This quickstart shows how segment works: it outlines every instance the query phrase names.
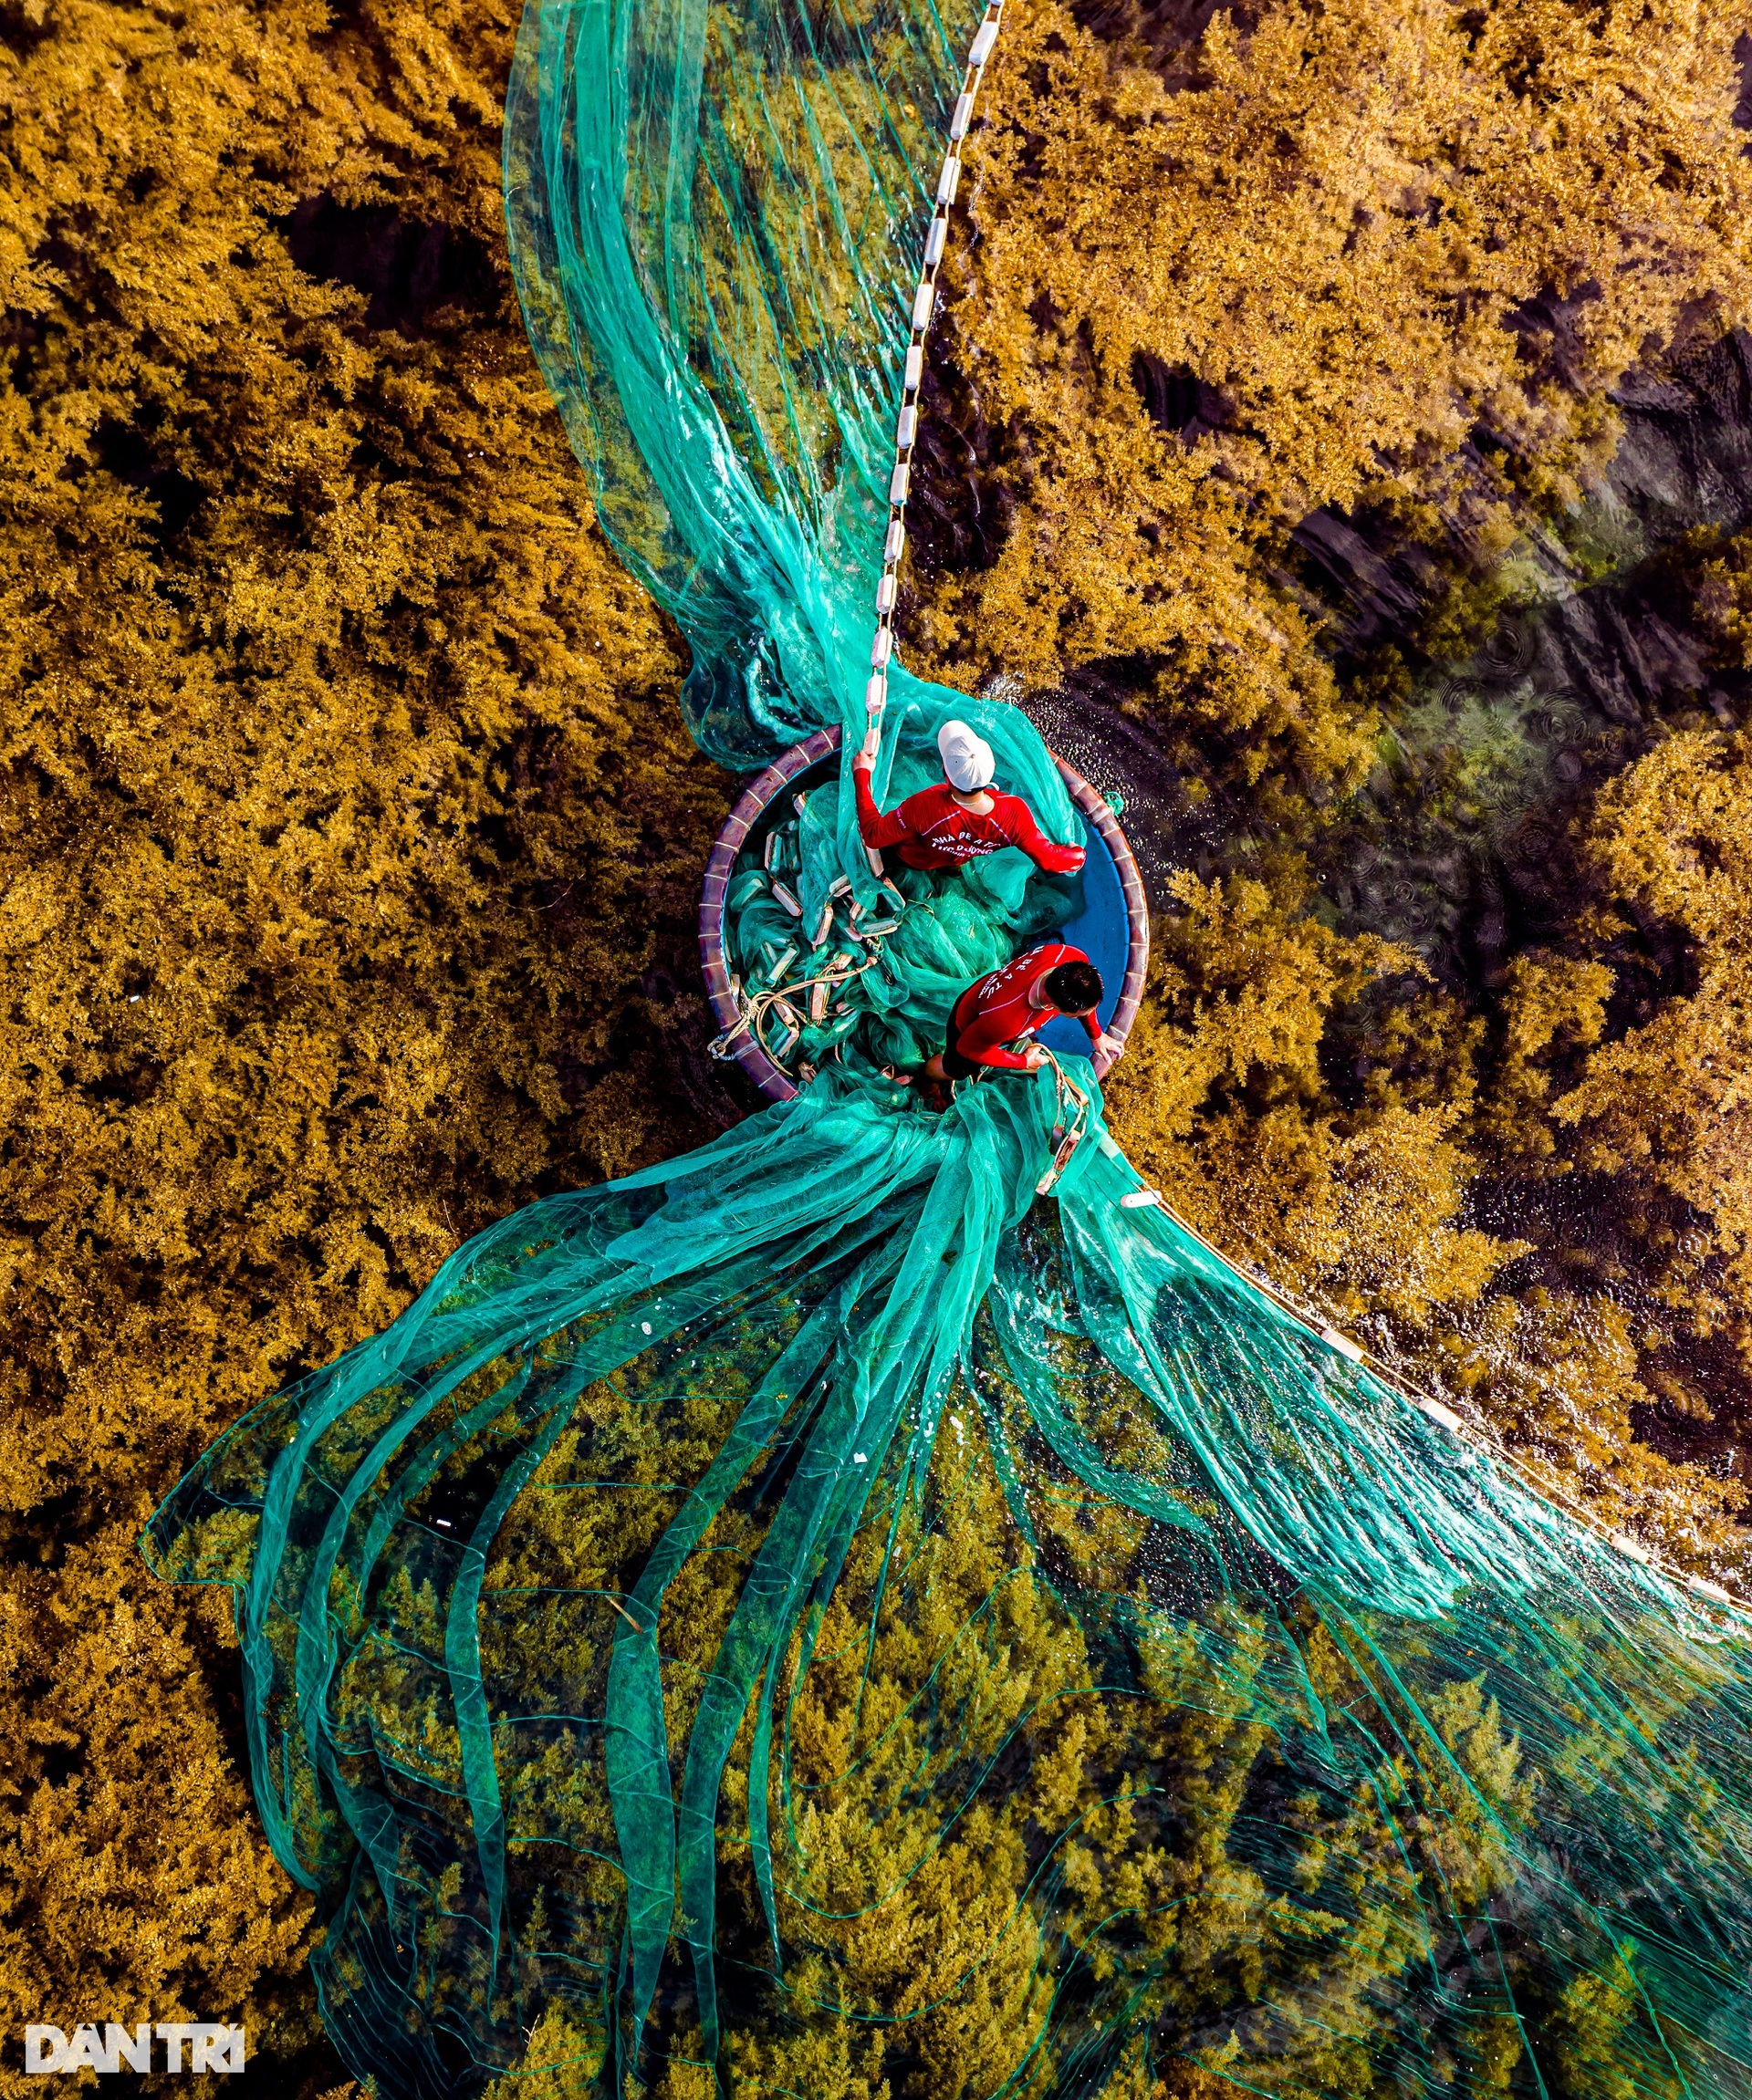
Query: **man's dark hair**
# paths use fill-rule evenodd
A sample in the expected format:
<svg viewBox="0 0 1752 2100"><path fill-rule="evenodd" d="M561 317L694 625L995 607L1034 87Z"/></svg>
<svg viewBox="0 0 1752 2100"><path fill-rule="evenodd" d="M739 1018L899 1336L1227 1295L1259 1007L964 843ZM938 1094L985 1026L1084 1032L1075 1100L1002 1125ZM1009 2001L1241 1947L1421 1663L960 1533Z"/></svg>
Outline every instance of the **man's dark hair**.
<svg viewBox="0 0 1752 2100"><path fill-rule="evenodd" d="M1048 972L1044 979L1044 990L1055 1006L1062 1013L1079 1014L1099 1006L1103 994L1103 982L1100 973L1091 963L1085 961L1062 963Z"/></svg>

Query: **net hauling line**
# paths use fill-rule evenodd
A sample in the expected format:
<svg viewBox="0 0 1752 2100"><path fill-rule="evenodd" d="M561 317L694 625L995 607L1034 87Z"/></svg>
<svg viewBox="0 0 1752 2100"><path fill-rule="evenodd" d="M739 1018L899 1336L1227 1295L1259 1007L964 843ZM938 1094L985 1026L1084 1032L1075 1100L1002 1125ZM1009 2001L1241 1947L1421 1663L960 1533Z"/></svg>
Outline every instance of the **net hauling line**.
<svg viewBox="0 0 1752 2100"><path fill-rule="evenodd" d="M949 146L939 175L921 271L912 299L910 338L903 366L902 396L896 428L881 575L876 588L877 626L866 692L867 718L879 728L887 702L887 670L894 650L892 619L898 598L898 573L905 545L904 514L917 431L925 347L935 302L937 272L946 248L948 217L960 182L962 142L968 131L984 71L996 43L1005 0L991 0L969 47L961 91L951 117ZM810 993L809 1019L819 1021L827 1009L821 992L829 999L881 961L881 950L871 944L895 925L878 921L861 930L849 918L845 935L867 948L865 961L850 968L851 955L837 956L826 972L782 986L786 962L758 992L732 978L730 989L742 1018L708 1045L709 1055L719 1061L733 1057L737 1038L747 1035L778 1064L800 1038L803 1018L790 1003L794 994ZM870 867L902 912L906 903L884 875L879 852L866 847ZM761 1025L774 1013L787 1032L777 1047L766 1040ZM772 891L791 916L801 918L801 906L776 881ZM833 884L829 908L851 888L842 876ZM824 924L810 947L822 946L829 928Z"/></svg>
<svg viewBox="0 0 1752 2100"><path fill-rule="evenodd" d="M920 275L913 296L889 495L890 513L875 601L878 622L866 691L866 712L872 726L879 727L887 703L887 670L894 652L892 620L898 596L898 572L905 545L904 515L919 420L924 351L935 304L937 272L946 248L948 216L958 191L962 151L985 70L997 41L1004 0L991 0L968 50L962 87L950 122L950 140L937 184ZM1538 1465L1405 1380L1396 1370L1257 1272L1232 1261L1156 1190L1142 1188L1121 1201L1130 1209L1155 1205L1224 1265L1265 1294L1335 1353L1366 1367L1381 1382L1457 1439L1499 1461L1619 1553L1688 1595L1752 1619L1752 1602L1714 1581L1674 1567L1627 1533L1611 1529ZM1051 1161L1037 1186L1037 1194L1049 1195L1088 1128L1088 1100L1048 1050L1060 1105ZM1068 1100L1076 1106L1069 1127L1063 1115ZM879 857L871 852L871 866L880 875ZM713 1055L726 1055L714 1042Z"/></svg>
<svg viewBox="0 0 1752 2100"><path fill-rule="evenodd" d="M1752 1622L1752 1603L1710 1579L1674 1567L1629 1534L1611 1529L1543 1469L1405 1379L1399 1372L1255 1268L1229 1258L1155 1188L1142 1186L1119 1200L1125 1209L1157 1208L1218 1262L1267 1297L1323 1345L1348 1360L1363 1365L1381 1384L1459 1440L1510 1468L1532 1488L1618 1552L1695 1598L1736 1613ZM1088 1130L1088 1097L1047 1050L1058 1094L1059 1119L1053 1129L1053 1158L1036 1186L1038 1195L1050 1195ZM1075 1106L1069 1124L1064 1112L1068 1101Z"/></svg>
<svg viewBox="0 0 1752 2100"><path fill-rule="evenodd" d="M1341 1332L1330 1320L1276 1284L1264 1273L1225 1253L1157 1190L1144 1186L1120 1200L1124 1208L1156 1207L1207 1253L1290 1315L1318 1340L1346 1359L1363 1365L1380 1383L1463 1442L1512 1469L1535 1492L1561 1506L1566 1513L1619 1553L1691 1596L1736 1613L1752 1623L1752 1603L1713 1580L1676 1568L1627 1533L1610 1528L1539 1465L1414 1385L1367 1347Z"/></svg>
<svg viewBox="0 0 1752 2100"><path fill-rule="evenodd" d="M924 349L935 306L937 272L945 250L949 213L956 196L960 176L962 143L969 129L985 69L997 41L1004 0L991 0L969 47L961 91L951 117L948 146L936 187L933 212L926 237L923 264L912 302L910 339L904 360L902 401L897 421L881 575L876 588L877 628L871 652L871 672L866 690L866 711L871 724L879 727L887 700L887 669L893 653L892 618L898 598L898 572L905 544L904 515L920 413L919 396L923 373Z"/></svg>

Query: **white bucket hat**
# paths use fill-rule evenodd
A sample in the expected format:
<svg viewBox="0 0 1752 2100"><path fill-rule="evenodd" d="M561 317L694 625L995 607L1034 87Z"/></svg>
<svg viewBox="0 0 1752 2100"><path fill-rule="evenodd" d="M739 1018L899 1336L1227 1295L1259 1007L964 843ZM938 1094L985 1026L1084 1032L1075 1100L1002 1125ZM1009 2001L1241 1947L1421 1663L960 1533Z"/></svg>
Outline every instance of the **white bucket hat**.
<svg viewBox="0 0 1752 2100"><path fill-rule="evenodd" d="M996 775L992 748L965 723L952 719L944 724L937 736L939 752L950 784L960 792L972 795L991 786Z"/></svg>

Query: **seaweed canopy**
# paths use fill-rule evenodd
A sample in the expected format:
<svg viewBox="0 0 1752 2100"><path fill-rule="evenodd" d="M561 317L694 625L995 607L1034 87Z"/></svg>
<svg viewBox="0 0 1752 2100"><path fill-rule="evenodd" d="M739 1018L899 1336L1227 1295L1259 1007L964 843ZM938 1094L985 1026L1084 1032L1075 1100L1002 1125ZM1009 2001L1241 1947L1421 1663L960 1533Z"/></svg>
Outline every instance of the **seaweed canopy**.
<svg viewBox="0 0 1752 2100"><path fill-rule="evenodd" d="M1138 1194L1087 1066L1070 1066L1089 1128L1048 1205L1037 1198L1066 1097L1054 1071L964 1088L945 1115L850 1061L695 1154L518 1212L460 1249L396 1324L244 1419L166 1500L146 1542L161 1573L236 1589L256 1796L275 1849L328 1919L317 1970L329 2028L352 2069L387 2095L443 2094L513 2072L540 2094L650 2084L662 2093L1141 2095L1234 2084L1279 2094L1737 2094L1752 2070L1752 1662L1744 1625L1576 1525L1276 1305ZM507 131L506 184L530 332L620 545L689 632L695 732L732 758L829 722L857 729L909 265L972 16L536 5L527 13ZM918 764L948 709L973 715L1049 826L1069 822L1042 745L1019 715L898 677L886 757ZM818 857L820 881L873 884L847 815Z"/></svg>

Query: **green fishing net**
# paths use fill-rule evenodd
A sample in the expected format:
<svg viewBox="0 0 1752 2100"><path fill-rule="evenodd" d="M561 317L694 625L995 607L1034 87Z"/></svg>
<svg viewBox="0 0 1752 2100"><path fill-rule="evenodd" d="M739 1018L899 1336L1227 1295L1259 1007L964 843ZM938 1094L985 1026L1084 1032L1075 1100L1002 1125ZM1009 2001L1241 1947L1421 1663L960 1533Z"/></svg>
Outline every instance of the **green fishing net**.
<svg viewBox="0 0 1752 2100"><path fill-rule="evenodd" d="M866 908L840 868L839 819L842 790L836 782L798 795L766 817L735 863L725 896L725 948L743 1026L721 1040L724 1052L746 1034L780 1065L803 1073L831 1058L868 1073L918 1066L945 1045L953 1006L968 985L1037 941L1054 935L1085 909L1082 877L1042 875L1018 849L1003 849L942 876L895 865L881 879L875 906Z"/></svg>
<svg viewBox="0 0 1752 2100"><path fill-rule="evenodd" d="M822 1039L802 1092L684 1159L523 1211L459 1249L393 1326L247 1414L166 1498L143 1544L164 1577L235 1587L255 1792L271 1845L326 1924L314 1970L328 2028L349 2069L385 2098L464 2094L500 2075L528 2095L965 2096L1282 2095L1726 2100L1752 2089L1752 1661L1742 1621L1620 1554L1287 1314L1138 1194L1086 1060L964 1086L937 1115L879 1065L932 1039L965 979L1063 915L1064 897L1009 861L885 891L859 847L845 785L830 783L794 819L798 910L763 919L775 870L746 866L727 938L746 973L799 926L883 918L848 1055ZM694 650L689 717L708 749L749 763L826 723L859 733L911 272L973 16L906 5L787 10L599 1L528 7L509 102L506 186L529 332L619 548L681 621ZM923 783L944 715L972 720L1052 837L1078 836L1051 763L1021 714L895 675L878 793Z"/></svg>

